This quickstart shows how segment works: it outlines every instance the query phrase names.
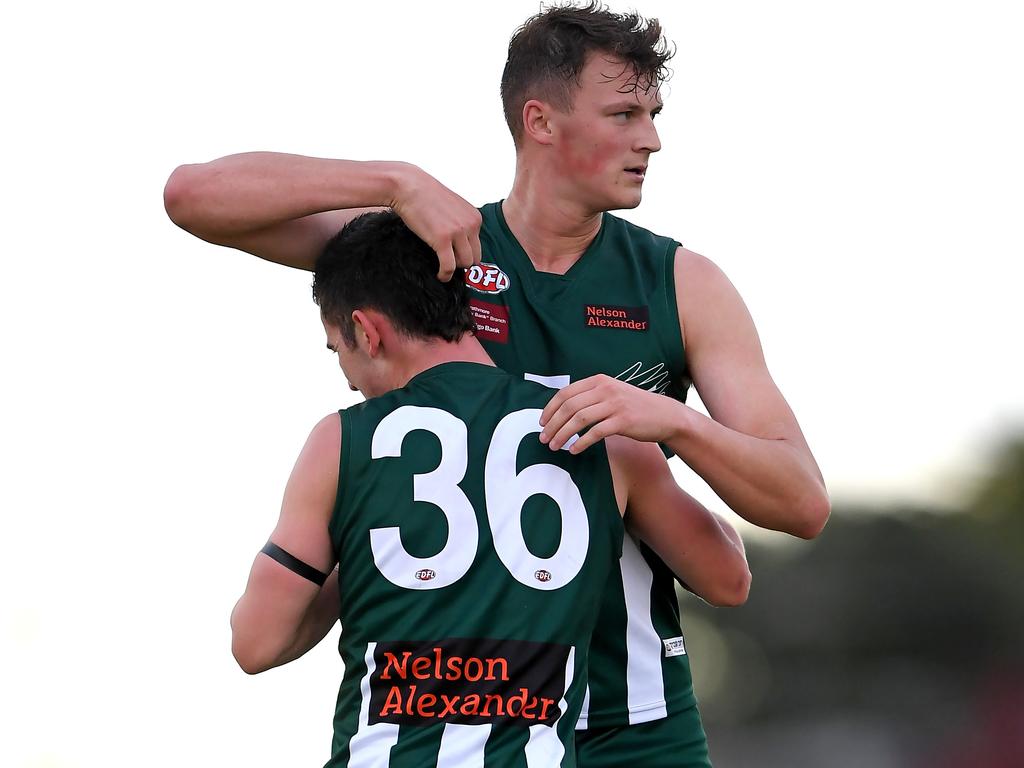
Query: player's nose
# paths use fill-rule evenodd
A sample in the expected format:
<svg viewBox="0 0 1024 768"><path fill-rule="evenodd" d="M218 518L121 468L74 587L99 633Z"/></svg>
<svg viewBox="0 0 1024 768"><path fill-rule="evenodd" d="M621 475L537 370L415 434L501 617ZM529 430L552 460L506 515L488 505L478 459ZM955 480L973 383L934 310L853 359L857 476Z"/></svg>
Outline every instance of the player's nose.
<svg viewBox="0 0 1024 768"><path fill-rule="evenodd" d="M660 151L661 145L659 134L653 120L647 120L639 140L640 145L638 149L652 153Z"/></svg>

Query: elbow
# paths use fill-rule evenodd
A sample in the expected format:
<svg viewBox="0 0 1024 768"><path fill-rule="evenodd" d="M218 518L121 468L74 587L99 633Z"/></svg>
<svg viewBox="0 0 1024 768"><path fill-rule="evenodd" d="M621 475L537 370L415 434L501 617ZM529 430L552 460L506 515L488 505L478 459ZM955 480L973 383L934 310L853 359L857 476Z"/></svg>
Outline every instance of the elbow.
<svg viewBox="0 0 1024 768"><path fill-rule="evenodd" d="M814 493L808 495L798 506L798 513L796 523L789 532L796 537L807 540L816 538L823 530L831 514L831 503L828 495L823 486L819 486Z"/></svg>
<svg viewBox="0 0 1024 768"><path fill-rule="evenodd" d="M801 488L799 493L795 493L785 500L780 500L775 513L775 524L768 527L804 540L814 539L822 532L831 514L831 503L827 492L822 481L809 482Z"/></svg>
<svg viewBox="0 0 1024 768"><path fill-rule="evenodd" d="M272 642L268 636L267 628L252 621L241 601L230 617L231 637L231 652L238 665L246 674L253 675L263 672L277 665Z"/></svg>
<svg viewBox="0 0 1024 768"><path fill-rule="evenodd" d="M255 675L270 669L274 666L266 654L262 653L255 642L241 638L236 633L232 639L232 654L239 666L246 674Z"/></svg>
<svg viewBox="0 0 1024 768"><path fill-rule="evenodd" d="M197 214L203 206L200 197L204 174L202 165L182 165L174 170L165 185L163 195L164 208L171 221L186 231L194 231L196 227Z"/></svg>
<svg viewBox="0 0 1024 768"><path fill-rule="evenodd" d="M751 582L751 574L745 560L730 581L724 581L710 594L705 596L705 600L710 604L716 607L737 607L743 605L748 600Z"/></svg>

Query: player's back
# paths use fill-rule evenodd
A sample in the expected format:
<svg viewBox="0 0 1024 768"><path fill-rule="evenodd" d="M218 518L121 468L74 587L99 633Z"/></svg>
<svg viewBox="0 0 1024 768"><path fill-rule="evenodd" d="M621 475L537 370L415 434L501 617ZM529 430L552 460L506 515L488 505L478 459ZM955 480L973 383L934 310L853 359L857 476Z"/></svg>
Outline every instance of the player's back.
<svg viewBox="0 0 1024 768"><path fill-rule="evenodd" d="M329 528L340 561L342 638L345 675L339 694L331 766L466 766L543 768L575 765L572 732L584 697L586 656L604 584L622 549L622 527L603 444L578 455L551 451L537 441L539 414L552 391L482 364L444 363L419 374L405 387L342 412L342 450L338 502Z"/></svg>

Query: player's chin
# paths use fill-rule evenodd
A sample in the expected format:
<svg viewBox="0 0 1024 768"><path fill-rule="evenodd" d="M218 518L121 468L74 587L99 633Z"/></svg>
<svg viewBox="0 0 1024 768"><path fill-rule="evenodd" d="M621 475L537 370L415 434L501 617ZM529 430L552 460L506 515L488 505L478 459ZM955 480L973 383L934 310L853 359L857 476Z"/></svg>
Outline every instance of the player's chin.
<svg viewBox="0 0 1024 768"><path fill-rule="evenodd" d="M632 209L638 207L642 198L641 190L637 189L621 192L614 196L614 200L608 205L607 210L617 210Z"/></svg>

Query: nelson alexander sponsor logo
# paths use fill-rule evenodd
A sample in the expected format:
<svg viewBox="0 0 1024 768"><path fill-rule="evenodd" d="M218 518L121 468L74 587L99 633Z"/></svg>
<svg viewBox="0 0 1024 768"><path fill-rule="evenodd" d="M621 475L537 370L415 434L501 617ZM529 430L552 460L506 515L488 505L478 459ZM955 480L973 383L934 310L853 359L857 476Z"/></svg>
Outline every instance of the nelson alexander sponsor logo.
<svg viewBox="0 0 1024 768"><path fill-rule="evenodd" d="M490 294L500 293L508 289L510 285L510 278L495 264L483 262L470 267L465 273L465 285L481 293Z"/></svg>
<svg viewBox="0 0 1024 768"><path fill-rule="evenodd" d="M371 677L369 723L416 724L422 725L439 722L478 724L503 722L524 727L535 725L553 726L560 714L558 703L564 694L565 670L570 646L555 644L487 638L449 638L431 643L415 642L380 642L374 650L375 670Z"/></svg>
<svg viewBox="0 0 1024 768"><path fill-rule="evenodd" d="M584 319L587 327L620 329L643 332L649 330L649 308L645 306L634 307L611 305L587 304L584 308Z"/></svg>

